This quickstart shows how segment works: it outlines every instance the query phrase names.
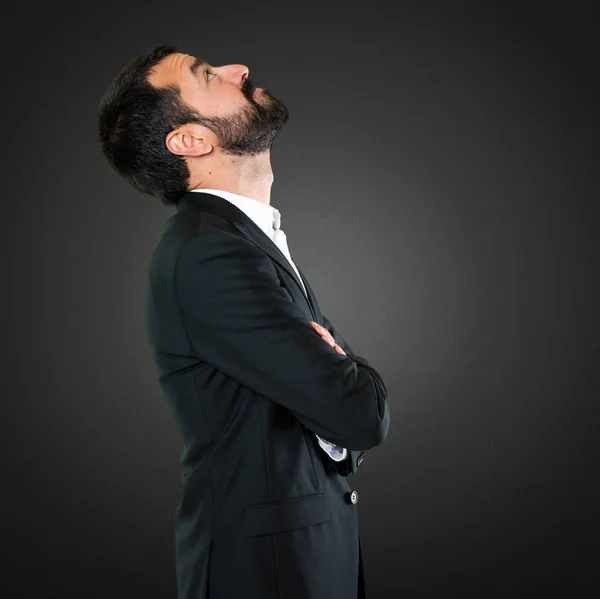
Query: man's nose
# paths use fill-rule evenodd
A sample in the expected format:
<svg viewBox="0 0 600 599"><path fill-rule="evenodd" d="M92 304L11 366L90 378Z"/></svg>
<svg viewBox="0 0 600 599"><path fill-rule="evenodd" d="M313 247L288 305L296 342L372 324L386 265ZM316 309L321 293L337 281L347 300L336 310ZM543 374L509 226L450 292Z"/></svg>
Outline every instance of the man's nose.
<svg viewBox="0 0 600 599"><path fill-rule="evenodd" d="M223 70L225 77L240 87L242 86L249 75L249 68L242 64L234 64L230 65L226 65L218 68Z"/></svg>

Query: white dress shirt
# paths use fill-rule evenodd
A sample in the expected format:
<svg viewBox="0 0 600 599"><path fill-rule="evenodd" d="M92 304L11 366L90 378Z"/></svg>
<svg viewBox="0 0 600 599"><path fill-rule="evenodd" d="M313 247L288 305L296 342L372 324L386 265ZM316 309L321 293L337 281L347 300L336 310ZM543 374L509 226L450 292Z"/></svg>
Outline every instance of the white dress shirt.
<svg viewBox="0 0 600 599"><path fill-rule="evenodd" d="M252 198L226 191L213 189L193 189L194 192L205 192L217 195L231 202L241 210L275 243L294 269L302 285L305 295L308 295L299 272L291 257L287 243L286 235L281 228L281 213L272 205L263 203ZM340 461L346 458L348 449L340 447L321 438L315 434L322 449L335 461Z"/></svg>

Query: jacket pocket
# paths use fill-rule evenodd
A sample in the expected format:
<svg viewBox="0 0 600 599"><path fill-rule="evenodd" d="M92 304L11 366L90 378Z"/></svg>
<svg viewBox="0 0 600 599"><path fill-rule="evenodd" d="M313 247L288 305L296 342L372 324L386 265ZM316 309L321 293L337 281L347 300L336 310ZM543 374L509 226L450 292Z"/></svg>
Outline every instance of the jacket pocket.
<svg viewBox="0 0 600 599"><path fill-rule="evenodd" d="M250 505L243 508L244 514L244 521L246 536L255 537L288 531L326 522L330 520L330 515L326 501L322 493L309 495L273 502Z"/></svg>

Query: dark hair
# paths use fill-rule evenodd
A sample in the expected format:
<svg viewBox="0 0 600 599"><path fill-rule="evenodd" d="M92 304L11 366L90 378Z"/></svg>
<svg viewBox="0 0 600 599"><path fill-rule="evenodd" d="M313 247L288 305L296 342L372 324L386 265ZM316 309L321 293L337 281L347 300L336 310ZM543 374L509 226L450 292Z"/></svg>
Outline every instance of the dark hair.
<svg viewBox="0 0 600 599"><path fill-rule="evenodd" d="M165 143L166 135L175 128L190 122L205 122L196 110L183 102L178 84L158 89L147 81L151 68L167 55L180 51L176 45L160 45L130 61L115 78L104 93L99 104L97 124L97 135L104 155L112 168L124 179L140 192L160 198L165 206L177 205L179 198L187 191L190 174L183 156L176 155L169 151Z"/></svg>

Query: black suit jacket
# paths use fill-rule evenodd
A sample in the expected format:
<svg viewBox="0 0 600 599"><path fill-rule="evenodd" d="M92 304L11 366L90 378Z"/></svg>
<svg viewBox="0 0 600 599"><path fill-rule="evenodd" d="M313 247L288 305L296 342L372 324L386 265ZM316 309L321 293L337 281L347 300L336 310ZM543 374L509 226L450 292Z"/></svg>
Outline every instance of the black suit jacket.
<svg viewBox="0 0 600 599"><path fill-rule="evenodd" d="M308 294L308 301L294 270L279 249L247 215L230 202L214 194L189 192L182 196L176 214L169 219L149 263L145 308L146 328L161 387L183 440L181 459L183 492L175 513L176 572L179 599L354 599L357 595L359 552L357 504L351 502L347 474L355 472L365 451L385 441L390 419L387 391L382 378L366 359L357 356L321 312L308 282L302 275ZM350 451L343 463L334 462L319 445L314 433ZM348 355L337 354L308 323L312 320L325 326Z"/></svg>

